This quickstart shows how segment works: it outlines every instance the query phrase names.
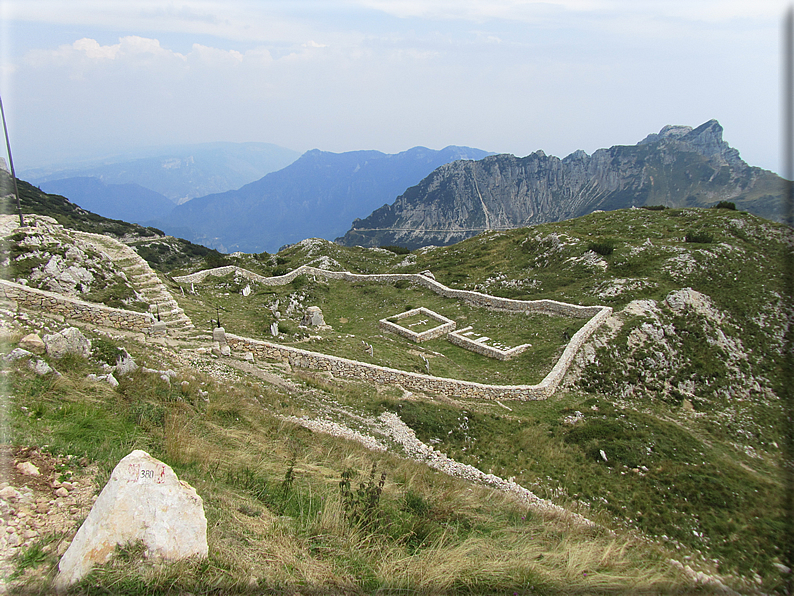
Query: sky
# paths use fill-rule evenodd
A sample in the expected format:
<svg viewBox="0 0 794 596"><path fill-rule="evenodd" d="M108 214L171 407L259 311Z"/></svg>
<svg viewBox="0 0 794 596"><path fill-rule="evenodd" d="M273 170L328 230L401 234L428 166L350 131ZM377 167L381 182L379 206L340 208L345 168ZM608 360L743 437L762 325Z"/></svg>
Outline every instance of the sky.
<svg viewBox="0 0 794 596"><path fill-rule="evenodd" d="M0 90L17 170L116 154L144 147L221 141L274 143L300 152L315 148L335 152L372 149L394 154L418 145L436 149L455 144L523 156L539 150L562 157L580 148L590 153L601 147L633 144L668 124L696 126L714 117L724 126L724 137L749 164L781 172L781 123L780 78L782 19L788 3L778 0L277 0L0 0Z"/></svg>

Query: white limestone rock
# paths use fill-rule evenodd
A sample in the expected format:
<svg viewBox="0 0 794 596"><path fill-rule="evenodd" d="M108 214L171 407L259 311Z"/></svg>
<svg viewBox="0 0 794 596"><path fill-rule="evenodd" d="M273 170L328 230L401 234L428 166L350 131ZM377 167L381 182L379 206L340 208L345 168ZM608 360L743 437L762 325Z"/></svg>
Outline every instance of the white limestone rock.
<svg viewBox="0 0 794 596"><path fill-rule="evenodd" d="M45 335L43 339L45 344L47 353L52 357L57 358L61 358L68 354L73 353L85 358L89 358L91 347L91 342L76 327L70 327L58 333L50 335Z"/></svg>
<svg viewBox="0 0 794 596"><path fill-rule="evenodd" d="M145 544L147 557L177 560L194 556L206 557L208 552L206 531L207 524L202 501L193 487L178 478L170 467L140 450L135 450L120 461L59 564L59 573L55 581L56 590L62 591L81 579L96 565L101 565L109 560L116 546L140 540Z"/></svg>
<svg viewBox="0 0 794 596"><path fill-rule="evenodd" d="M112 388L118 387L119 383L115 378L112 373L108 373L104 375L99 375L91 374L87 375L87 379L94 382L105 382L109 384Z"/></svg>
<svg viewBox="0 0 794 596"><path fill-rule="evenodd" d="M35 361L31 359L28 363L28 367L33 370L36 375L40 376L44 376L51 373L58 377L62 375L54 369L45 361L41 359L36 359Z"/></svg>
<svg viewBox="0 0 794 596"><path fill-rule="evenodd" d="M139 368L130 354L125 349L121 348L121 352L117 358L115 368L116 375L122 376L133 373Z"/></svg>
<svg viewBox="0 0 794 596"><path fill-rule="evenodd" d="M39 469L35 465L30 462L20 462L16 464L16 468L24 475L37 476L41 475Z"/></svg>
<svg viewBox="0 0 794 596"><path fill-rule="evenodd" d="M35 333L32 333L22 338L19 343L18 347L37 355L43 355L46 351L46 347L43 341L39 335Z"/></svg>
<svg viewBox="0 0 794 596"><path fill-rule="evenodd" d="M2 358L6 362L11 362L23 358L32 358L34 354L24 349L20 348L16 348Z"/></svg>
<svg viewBox="0 0 794 596"><path fill-rule="evenodd" d="M300 324L301 326L310 327L322 327L326 326L323 314L320 308L316 306L309 306L306 310Z"/></svg>

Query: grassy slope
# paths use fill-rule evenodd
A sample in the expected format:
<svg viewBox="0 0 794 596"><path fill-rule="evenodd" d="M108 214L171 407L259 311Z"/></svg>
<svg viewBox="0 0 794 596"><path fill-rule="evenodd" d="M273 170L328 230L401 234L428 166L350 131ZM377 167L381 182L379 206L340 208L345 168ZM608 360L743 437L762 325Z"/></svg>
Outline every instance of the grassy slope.
<svg viewBox="0 0 794 596"><path fill-rule="evenodd" d="M717 209L604 212L564 223L481 236L452 247L399 256L383 251L341 247L320 241L300 243L275 256L229 257L229 261L271 275L327 255L352 272L433 271L441 283L519 298L554 298L585 304L609 304L619 310L634 300L656 300L662 324L675 324L674 361L665 369L657 355L660 347L645 343L647 354L632 348L631 333L657 323L647 315L624 315L614 338L582 362L582 378L547 402L497 404L399 399L399 392L299 376L294 380L304 389L287 392L246 379L208 385L209 405L197 398L198 383L209 382L194 371L183 373L190 386L183 392L137 377L114 392L84 383L79 365L60 382L44 382L23 371L12 376L9 441L41 444L101 461L106 470L133 446L146 448L172 465L205 496L212 532L209 564L153 571L122 564L99 571L92 581L105 586L147 581L198 592L197 585L244 585L254 575L262 586L346 586L349 590L383 588L535 592L639 588L679 581L662 560L692 556L706 567L749 578L758 573L767 592L780 586L778 547L783 543L778 475L781 407L774 401L781 324L779 271L784 228L749 215ZM255 397L271 411L317 416L330 401L366 414L393 410L425 440L457 459L516 481L540 494L616 529L618 540L578 533L418 466L280 422L251 401ZM374 531L348 531L340 514L337 482L347 466L365 477L372 461L388 474L381 508L388 519ZM676 315L662 303L667 294L684 286L708 294L725 318L718 326L695 313ZM612 238L616 249L601 266L582 260L591 241ZM739 343L747 359L729 366L728 349L713 342L717 331ZM658 542L650 548L635 542L621 552L624 539L638 531ZM151 366L172 356L129 346ZM682 238L693 230L714 236L710 244L685 243ZM664 385L680 369L683 378L675 380L687 391L679 394ZM294 459L297 475L286 494L281 486ZM213 314L216 295L199 293L208 314ZM614 293L615 280L630 280L635 289ZM252 315L228 311L228 327ZM248 305L261 315L263 306L252 300ZM23 415L20 402L38 414Z"/></svg>
<svg viewBox="0 0 794 596"><path fill-rule="evenodd" d="M619 311L635 300L653 301L659 311L658 322L647 314L620 314L622 325L609 344L596 350L584 366L580 380L548 403L512 404L510 413L488 404L465 403L466 422L458 406L448 408L435 403L386 400L368 407L398 411L420 435L452 456L518 481L567 504L601 512L627 525L718 562L721 569L751 577L755 572L775 584L783 534L779 466L782 441L781 406L775 392L782 378L777 362L785 319L781 276L785 242L792 243L790 230L751 215L729 210L672 209L661 211L635 210L593 214L576 220L508 232L488 233L451 247L416 252L407 259L382 252L315 243L292 247L278 255L283 267L291 269L325 253L346 269L363 272L431 270L441 283L521 299L552 298L583 304L607 304ZM692 311L675 313L663 302L669 292L689 287L708 296L721 318L718 323ZM610 239L616 248L598 264L583 258L590 244ZM632 344L647 327L671 331L662 344ZM710 243L686 243L685 236L695 233L712 237ZM571 426L563 421L581 411L582 422Z"/></svg>
<svg viewBox="0 0 794 596"><path fill-rule="evenodd" d="M372 453L357 445L280 421L273 415L306 412L320 385L308 378L310 385L287 393L226 372L227 381L215 382L193 368L168 385L157 376L139 372L122 380L118 390L84 380L87 373L97 371L99 365L73 357L52 363L66 373L60 379L35 377L23 364L9 373L3 442L45 446L50 452L82 456L101 465L99 483L104 483L117 460L133 448L142 448L169 464L202 495L208 519L210 559L163 566L148 563L134 544L119 550L117 558L88 576L76 589L85 594L246 593L255 589L308 593L410 592L433 594L441 592L547 594L612 592L619 589L660 590L686 584L668 561L669 554L621 532L613 537L604 531L573 528L561 520L531 512L504 497L390 455ZM345 504L338 487L346 469L354 473L353 491L367 485L372 466L387 479L373 509ZM46 594L58 558L31 549L17 558L19 568L36 567L50 573L27 584L30 592ZM169 366L176 355L161 348L129 345L136 359L151 366ZM371 386L345 385L342 391L326 386L327 394L343 394L361 404L374 400L376 394ZM78 472L80 457L74 457L71 467ZM358 511L358 524L345 520ZM94 340L107 351L109 341Z"/></svg>

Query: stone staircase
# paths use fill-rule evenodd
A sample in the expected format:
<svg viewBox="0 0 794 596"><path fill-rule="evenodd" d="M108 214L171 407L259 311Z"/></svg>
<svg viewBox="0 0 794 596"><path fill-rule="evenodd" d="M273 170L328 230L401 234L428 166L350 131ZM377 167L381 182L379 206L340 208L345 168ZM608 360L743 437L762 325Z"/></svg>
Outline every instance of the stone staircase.
<svg viewBox="0 0 794 596"><path fill-rule="evenodd" d="M119 269L123 270L129 282L144 302L149 303L149 311L161 320L166 325L169 335L182 336L193 336L196 332L193 323L180 307L170 292L144 259L132 248L108 236L84 232L73 231L72 234L80 241L91 246L95 250L106 255Z"/></svg>

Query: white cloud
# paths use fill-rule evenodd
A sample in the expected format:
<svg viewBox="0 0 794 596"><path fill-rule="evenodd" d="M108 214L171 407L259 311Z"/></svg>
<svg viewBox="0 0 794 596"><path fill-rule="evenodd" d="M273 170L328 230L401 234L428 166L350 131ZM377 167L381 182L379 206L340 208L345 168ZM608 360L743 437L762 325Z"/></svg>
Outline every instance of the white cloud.
<svg viewBox="0 0 794 596"><path fill-rule="evenodd" d="M452 143L525 154L539 148L553 154L635 141L669 123L696 125L714 116L722 121L728 138L752 161L752 145L767 153L754 162L770 167L779 142L758 130L776 130L778 12L783 2L720 0L553 0L323 0L135 0L0 0L5 18L63 25L59 31L82 31L57 48L45 45L1 65L11 90L7 108L15 110L17 127L30 153L52 146L85 147L226 140L263 140L301 149L349 150L367 148L396 151L420 144L437 148ZM118 38L118 31L136 33Z"/></svg>

